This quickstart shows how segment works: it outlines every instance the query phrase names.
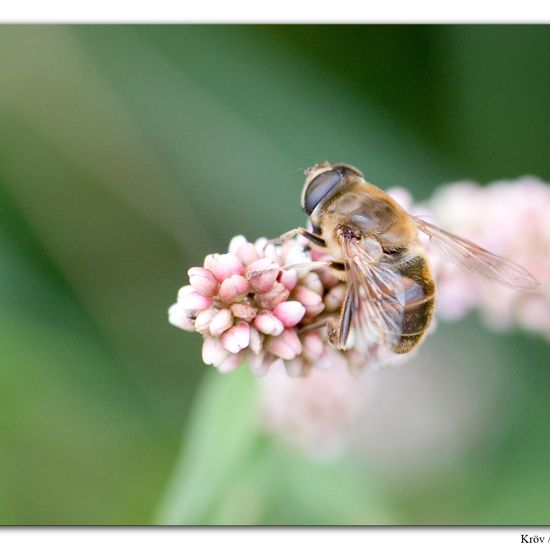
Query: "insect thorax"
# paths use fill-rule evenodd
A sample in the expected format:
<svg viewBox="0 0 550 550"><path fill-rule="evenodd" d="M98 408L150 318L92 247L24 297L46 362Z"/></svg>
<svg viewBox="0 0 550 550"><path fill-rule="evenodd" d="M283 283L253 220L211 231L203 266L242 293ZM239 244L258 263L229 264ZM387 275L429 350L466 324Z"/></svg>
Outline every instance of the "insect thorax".
<svg viewBox="0 0 550 550"><path fill-rule="evenodd" d="M400 222L401 214L396 204L383 193L373 186L361 185L354 185L343 190L322 204L317 217L313 222L319 227L331 254L337 259L341 259L340 242L341 237L358 240L367 239L374 239L380 242L384 247L388 244L396 247L406 239L408 232ZM370 192L370 186L380 192Z"/></svg>

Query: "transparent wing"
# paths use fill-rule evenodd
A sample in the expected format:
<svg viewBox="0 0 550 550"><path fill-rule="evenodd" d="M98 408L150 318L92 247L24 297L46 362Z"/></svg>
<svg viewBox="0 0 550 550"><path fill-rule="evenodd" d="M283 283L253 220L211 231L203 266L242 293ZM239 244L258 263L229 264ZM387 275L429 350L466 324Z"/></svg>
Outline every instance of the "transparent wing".
<svg viewBox="0 0 550 550"><path fill-rule="evenodd" d="M346 260L347 279L351 302L351 332L345 347L352 347L357 351L364 354L369 364L381 364L390 360L394 350L401 337L406 294L402 278L389 264L372 258L359 241L342 238L341 242Z"/></svg>
<svg viewBox="0 0 550 550"><path fill-rule="evenodd" d="M528 291L536 291L541 284L525 269L512 261L505 259L490 252L470 241L452 234L419 218L414 218L418 228L429 237L433 252L438 253L442 258L452 262L457 265L468 270L494 280L510 288Z"/></svg>

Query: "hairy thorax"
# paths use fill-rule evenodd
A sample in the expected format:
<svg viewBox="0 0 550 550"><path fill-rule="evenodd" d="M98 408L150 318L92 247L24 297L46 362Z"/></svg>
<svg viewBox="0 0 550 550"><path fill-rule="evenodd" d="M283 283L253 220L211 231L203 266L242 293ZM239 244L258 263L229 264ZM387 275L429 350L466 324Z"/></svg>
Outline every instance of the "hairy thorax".
<svg viewBox="0 0 550 550"><path fill-rule="evenodd" d="M416 229L408 216L395 201L371 184L357 183L334 196L324 207L320 215L320 226L323 238L326 242L329 254L337 261L344 261L340 237L344 234L348 237L363 241L371 239L376 240L384 250L391 250L405 247L409 244L416 241L417 235Z"/></svg>

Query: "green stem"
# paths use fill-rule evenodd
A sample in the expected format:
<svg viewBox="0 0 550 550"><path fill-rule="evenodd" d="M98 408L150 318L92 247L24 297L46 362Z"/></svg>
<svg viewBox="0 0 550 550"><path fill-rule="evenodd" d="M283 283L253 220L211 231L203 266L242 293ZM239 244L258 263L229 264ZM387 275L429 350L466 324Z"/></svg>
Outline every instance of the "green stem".
<svg viewBox="0 0 550 550"><path fill-rule="evenodd" d="M253 452L260 437L257 427L257 381L243 365L239 370L226 376L212 372L206 376L195 402L191 416L190 423L183 440L180 455L159 506L154 521L158 524L184 524L189 525L204 524L210 510L217 505L225 487L231 480L234 473Z"/></svg>

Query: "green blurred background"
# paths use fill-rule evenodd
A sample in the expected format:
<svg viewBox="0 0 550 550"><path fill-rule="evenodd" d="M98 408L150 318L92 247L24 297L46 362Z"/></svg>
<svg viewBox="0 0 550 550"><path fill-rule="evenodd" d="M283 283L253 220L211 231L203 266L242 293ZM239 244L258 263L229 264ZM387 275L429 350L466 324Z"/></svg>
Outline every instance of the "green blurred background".
<svg viewBox="0 0 550 550"><path fill-rule="evenodd" d="M540 26L2 26L0 30L0 520L1 524L291 523L550 524L550 375L547 344L540 338L517 333L492 334L474 316L458 324L441 325L413 365L386 376L389 386L414 393L416 376L442 398L429 412L444 419L450 399L469 411L467 437L452 424L438 428L454 446L441 450L437 438L424 441L407 422L412 413L394 404L393 440L413 432L415 445L401 448L388 440L367 458L348 455L333 461L318 461L259 433L255 423L256 382L246 370L222 377L200 362L200 337L178 331L167 323L167 309L186 280L186 270L212 251L224 251L232 235L273 236L303 223L298 201L305 167L325 159L356 164L380 187L403 185L422 201L441 183L470 178L482 182L531 174L550 180L550 28ZM468 407L472 387L476 392L475 408ZM384 430L386 414L372 420ZM465 376L466 384L454 384L452 376Z"/></svg>

